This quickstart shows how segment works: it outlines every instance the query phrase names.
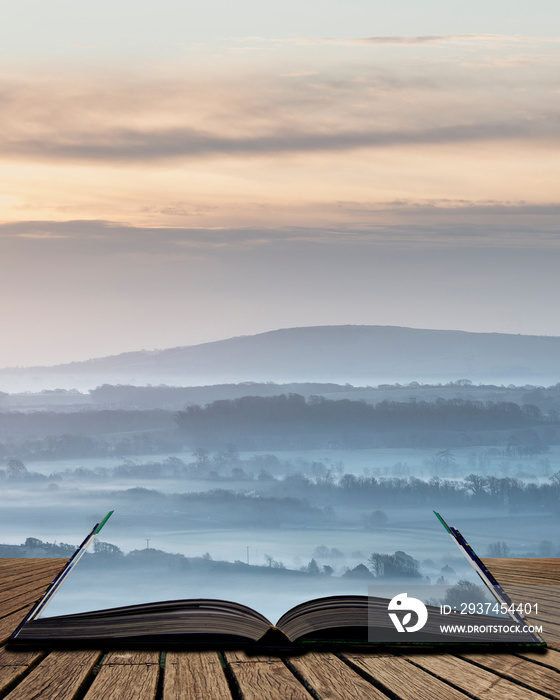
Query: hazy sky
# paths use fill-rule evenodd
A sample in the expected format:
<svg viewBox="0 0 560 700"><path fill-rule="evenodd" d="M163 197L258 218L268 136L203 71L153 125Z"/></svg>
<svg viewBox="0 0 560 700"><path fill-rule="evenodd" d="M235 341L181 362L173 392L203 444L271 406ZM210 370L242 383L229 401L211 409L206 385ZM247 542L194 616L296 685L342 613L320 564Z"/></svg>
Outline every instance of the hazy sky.
<svg viewBox="0 0 560 700"><path fill-rule="evenodd" d="M441 0L395 0L391 5L370 0L240 0L236 1L140 0L20 0L3 9L0 30L0 319L1 325L0 366L57 363L143 348L164 348L291 326L351 323L560 335L560 245L557 221L560 210L560 37L551 33L560 23L560 4L555 0L526 3Z"/></svg>

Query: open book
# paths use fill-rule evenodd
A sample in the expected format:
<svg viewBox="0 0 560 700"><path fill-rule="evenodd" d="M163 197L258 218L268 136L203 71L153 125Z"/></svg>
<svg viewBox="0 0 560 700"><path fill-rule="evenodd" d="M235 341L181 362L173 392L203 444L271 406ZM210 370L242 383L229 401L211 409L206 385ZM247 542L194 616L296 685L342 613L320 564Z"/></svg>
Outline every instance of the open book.
<svg viewBox="0 0 560 700"><path fill-rule="evenodd" d="M308 601L289 609L274 625L265 617L250 607L229 601L206 599L175 600L127 606L40 619L41 613L108 519L110 512L101 523L97 524L11 637L11 643L51 645L148 644L179 644L185 646L283 647L297 645L406 643L503 644L544 645L543 639L527 628L523 619L498 583L457 530L449 527L436 512L438 518L472 565L496 601L482 609L483 614L443 609L450 606L428 605L402 591L390 598L354 595L329 596ZM487 614L497 607L506 617Z"/></svg>

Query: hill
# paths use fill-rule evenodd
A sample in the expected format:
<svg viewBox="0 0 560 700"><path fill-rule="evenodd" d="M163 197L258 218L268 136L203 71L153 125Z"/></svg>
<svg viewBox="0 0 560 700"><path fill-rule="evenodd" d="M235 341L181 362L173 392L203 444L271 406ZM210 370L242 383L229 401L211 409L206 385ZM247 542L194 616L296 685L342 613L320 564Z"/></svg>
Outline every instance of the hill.
<svg viewBox="0 0 560 700"><path fill-rule="evenodd" d="M476 383L551 385L560 379L560 337L534 336L442 330L431 330L386 326L349 326L291 328L190 346L151 351L139 351L49 367L9 368L0 370L0 387L5 391L40 390L54 387L88 389L104 383L145 385L149 383L181 386L235 382L331 382L364 385L414 381L435 383L467 378Z"/></svg>

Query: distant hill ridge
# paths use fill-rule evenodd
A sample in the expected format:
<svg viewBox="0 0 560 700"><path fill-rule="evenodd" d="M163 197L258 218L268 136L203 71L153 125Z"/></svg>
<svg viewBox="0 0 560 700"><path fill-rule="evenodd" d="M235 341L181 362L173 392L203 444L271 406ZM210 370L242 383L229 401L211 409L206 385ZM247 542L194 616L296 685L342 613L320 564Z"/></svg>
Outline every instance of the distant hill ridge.
<svg viewBox="0 0 560 700"><path fill-rule="evenodd" d="M560 337L483 333L449 330L434 330L389 326L366 326L346 325L289 328L195 345L150 351L144 350L48 367L12 368L0 370L0 389L14 391L10 384L26 384L28 389L55 388L92 388L102 383L167 384L174 385L213 384L226 382L263 381L283 382L304 381L351 383L357 385L418 381L423 382L443 382L466 378L476 382L491 382L499 384L554 384L560 380Z"/></svg>

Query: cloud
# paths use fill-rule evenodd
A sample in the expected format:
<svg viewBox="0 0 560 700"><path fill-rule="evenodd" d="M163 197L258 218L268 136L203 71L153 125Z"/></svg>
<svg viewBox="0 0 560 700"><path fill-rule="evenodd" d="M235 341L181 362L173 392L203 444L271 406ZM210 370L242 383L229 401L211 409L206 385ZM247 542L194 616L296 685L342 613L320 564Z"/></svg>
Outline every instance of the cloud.
<svg viewBox="0 0 560 700"><path fill-rule="evenodd" d="M560 42L560 37L546 37L494 34L444 34L440 35L425 35L415 36L405 35L397 36L339 37L301 37L276 41L283 42L313 44L358 45L399 46L415 46L456 43L461 44L483 43L492 44L544 44Z"/></svg>
<svg viewBox="0 0 560 700"><path fill-rule="evenodd" d="M479 202L413 202L399 201L376 205L354 202L338 202L333 206L346 213L370 214L369 219L354 222L348 217L346 222L331 226L181 227L132 226L116 221L90 220L60 221L23 221L0 225L0 247L3 253L30 251L33 257L44 255L60 258L61 254L108 256L127 254L138 256L176 256L225 251L228 255L252 249L287 250L296 255L300 247L315 246L337 249L359 246L391 248L396 247L484 247L560 249L560 237L556 224L560 203L545 203L539 206L522 203ZM404 218L384 221L378 214L398 212Z"/></svg>
<svg viewBox="0 0 560 700"><path fill-rule="evenodd" d="M479 214L486 214L490 216L508 215L523 216L560 216L560 203L555 202L545 203L528 203L524 201L508 201L484 200L475 201L463 199L446 199L412 200L400 199L387 202L377 202L369 204L365 202L349 202L339 201L339 206L348 211L360 211L364 212L383 211L391 211L415 216L422 213L446 215Z"/></svg>
<svg viewBox="0 0 560 700"><path fill-rule="evenodd" d="M556 73L551 57L525 51L522 62L532 61L531 76L495 70L496 61L508 66L518 60L511 51L490 56L477 49L468 50L451 61L388 63L381 60L366 64L345 57L334 67L331 60L292 60L275 67L242 66L230 76L204 71L199 75L132 76L123 74L108 77L89 74L81 78L46 76L44 80L16 75L0 77L0 149L4 159L62 163L133 164L193 160L211 157L228 158L353 151L357 149L440 145L511 140L557 141L560 131L560 115L555 99ZM455 37L370 37L351 41L373 42L442 42ZM466 65L469 58L477 59L479 67Z"/></svg>
<svg viewBox="0 0 560 700"><path fill-rule="evenodd" d="M6 155L46 160L120 162L179 160L212 156L252 156L351 150L363 148L384 148L407 145L434 145L518 139L543 139L556 142L560 136L560 122L519 119L518 120L444 125L429 128L392 130L388 129L320 131L280 128L262 135L250 136L224 136L194 128L144 129L108 129L101 133L76 131L43 139L35 138L21 138L4 141L1 148Z"/></svg>
<svg viewBox="0 0 560 700"><path fill-rule="evenodd" d="M364 52L326 50L290 51L290 58L263 65L237 62L226 75L221 68L178 71L161 67L161 74L116 72L112 75L56 73L0 75L0 178L6 183L2 194L4 220L37 219L121 220L140 226L234 227L279 225L328 226L368 221L373 215L368 210L334 208L333 201L452 199L478 200L482 197L536 202L555 199L554 180L560 121L556 89L558 73L546 54L546 65L535 64L530 71L464 67L463 62L474 55L484 58L486 52L469 48L449 62L447 50L435 59L407 57L395 62L381 52L364 61ZM394 224L397 217L429 216L428 206L382 209L382 223Z"/></svg>

